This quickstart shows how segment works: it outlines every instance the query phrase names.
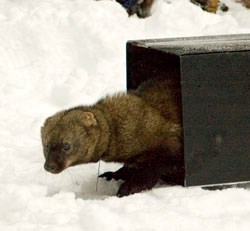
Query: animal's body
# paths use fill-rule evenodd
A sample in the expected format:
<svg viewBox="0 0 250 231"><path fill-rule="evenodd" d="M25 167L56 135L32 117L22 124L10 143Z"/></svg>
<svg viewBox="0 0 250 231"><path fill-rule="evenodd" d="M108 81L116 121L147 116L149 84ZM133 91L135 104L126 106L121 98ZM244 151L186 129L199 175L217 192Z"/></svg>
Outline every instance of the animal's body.
<svg viewBox="0 0 250 231"><path fill-rule="evenodd" d="M183 182L184 173L182 143L182 128L180 87L176 84L168 80L163 81L154 81L145 83L135 91L106 97L92 106L81 106L60 112L49 118L45 122L41 130L44 153L46 160L45 165L45 169L53 173L58 173L70 166L102 160L108 162L119 162L124 163L124 166L116 172L107 172L100 176L109 179L121 179L125 181L120 187L117 194L119 196L123 196L142 191L143 190L150 189L157 183L159 179L163 179L169 183L179 183Z"/></svg>

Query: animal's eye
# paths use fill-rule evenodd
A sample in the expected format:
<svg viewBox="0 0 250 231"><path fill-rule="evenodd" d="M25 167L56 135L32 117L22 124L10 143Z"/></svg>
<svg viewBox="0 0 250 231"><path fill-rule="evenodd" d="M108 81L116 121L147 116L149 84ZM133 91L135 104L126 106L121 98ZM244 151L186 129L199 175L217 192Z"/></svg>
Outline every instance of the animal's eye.
<svg viewBox="0 0 250 231"><path fill-rule="evenodd" d="M71 147L70 146L68 143L64 143L63 146L63 150L66 151L70 150Z"/></svg>

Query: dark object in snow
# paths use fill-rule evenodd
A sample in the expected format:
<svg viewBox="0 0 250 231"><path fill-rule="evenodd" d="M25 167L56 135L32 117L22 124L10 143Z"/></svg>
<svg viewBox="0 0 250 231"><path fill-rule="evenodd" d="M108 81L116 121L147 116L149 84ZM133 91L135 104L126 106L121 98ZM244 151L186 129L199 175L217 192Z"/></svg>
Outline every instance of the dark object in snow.
<svg viewBox="0 0 250 231"><path fill-rule="evenodd" d="M60 112L49 118L45 122L41 130L42 140L46 161L44 166L46 170L52 173L59 173L67 167L102 160L109 162L119 162L124 163L123 167L115 173L111 172L102 174L101 177L106 177L108 180L113 179L121 179L125 182L120 186L117 196L120 197L150 189L161 179L165 180L168 184L182 183L184 179L184 174L182 140L180 88L178 82L167 79L159 79L152 82L150 80L140 86L137 90L104 98L92 106L81 106Z"/></svg>
<svg viewBox="0 0 250 231"><path fill-rule="evenodd" d="M169 39L134 41L128 42L127 47L127 85L128 89L134 89L143 82L158 77L169 79L176 82L181 90L183 119L183 136L185 171L185 178L183 183L185 186L221 184L225 183L250 181L250 106L249 102L250 98L250 34L243 35L235 35L204 37Z"/></svg>
<svg viewBox="0 0 250 231"><path fill-rule="evenodd" d="M226 4L222 3L220 7L221 11L226 12L230 9L229 8Z"/></svg>
<svg viewBox="0 0 250 231"><path fill-rule="evenodd" d="M216 13L219 6L222 11L228 11L229 8L223 3L220 2L220 0L191 0L191 2L193 2L195 4L199 5L202 9L212 13Z"/></svg>
<svg viewBox="0 0 250 231"><path fill-rule="evenodd" d="M129 15L132 15L137 14L138 17L142 18L146 18L146 17L150 16L150 11L153 4L154 0L115 0L119 3L126 9Z"/></svg>

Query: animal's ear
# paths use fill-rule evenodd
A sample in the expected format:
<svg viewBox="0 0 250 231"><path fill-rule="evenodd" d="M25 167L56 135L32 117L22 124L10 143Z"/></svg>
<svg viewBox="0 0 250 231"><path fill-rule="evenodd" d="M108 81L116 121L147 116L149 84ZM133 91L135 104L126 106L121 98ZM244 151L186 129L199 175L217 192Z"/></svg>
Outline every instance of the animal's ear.
<svg viewBox="0 0 250 231"><path fill-rule="evenodd" d="M98 125L97 124L97 122L93 113L91 112L83 112L84 122L84 123L87 127L92 126Z"/></svg>

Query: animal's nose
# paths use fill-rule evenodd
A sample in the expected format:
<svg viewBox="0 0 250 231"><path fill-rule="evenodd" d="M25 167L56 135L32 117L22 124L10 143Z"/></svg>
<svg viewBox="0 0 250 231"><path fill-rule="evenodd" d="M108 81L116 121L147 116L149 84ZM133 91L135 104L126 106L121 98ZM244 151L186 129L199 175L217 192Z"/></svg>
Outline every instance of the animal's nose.
<svg viewBox="0 0 250 231"><path fill-rule="evenodd" d="M44 167L46 171L53 172L51 173L57 172L57 165L54 163L45 162Z"/></svg>

